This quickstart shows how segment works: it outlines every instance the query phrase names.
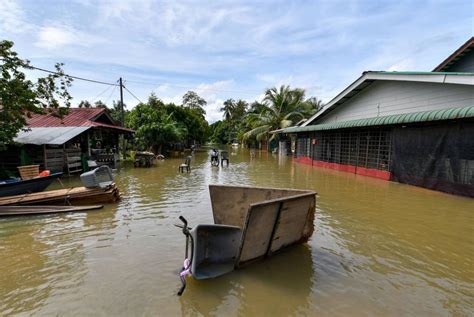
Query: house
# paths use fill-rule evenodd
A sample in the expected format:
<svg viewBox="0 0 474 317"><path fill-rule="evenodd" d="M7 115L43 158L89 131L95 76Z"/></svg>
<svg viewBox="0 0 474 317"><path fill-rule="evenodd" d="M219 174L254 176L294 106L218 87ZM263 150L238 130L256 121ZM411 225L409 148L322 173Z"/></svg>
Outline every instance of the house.
<svg viewBox="0 0 474 317"><path fill-rule="evenodd" d="M63 171L69 173L79 172L86 168L85 163L87 159L96 160L100 163L115 165L118 161L119 135L132 136L133 130L122 127L113 119L105 108L70 108L68 114L62 117L57 116L53 111L45 114L31 114L27 116L27 126L28 130L19 132L14 140L16 144L8 149L8 158L3 162L4 168L14 169L19 162L23 164L39 164L41 169L47 169L53 172Z"/></svg>
<svg viewBox="0 0 474 317"><path fill-rule="evenodd" d="M334 169L352 173L405 183L466 196L474 197L474 41L472 37L459 49L444 61L432 72L401 72L367 71L330 101L323 109L310 118L300 126L283 129L282 133L289 135L296 141L295 161L318 167Z"/></svg>

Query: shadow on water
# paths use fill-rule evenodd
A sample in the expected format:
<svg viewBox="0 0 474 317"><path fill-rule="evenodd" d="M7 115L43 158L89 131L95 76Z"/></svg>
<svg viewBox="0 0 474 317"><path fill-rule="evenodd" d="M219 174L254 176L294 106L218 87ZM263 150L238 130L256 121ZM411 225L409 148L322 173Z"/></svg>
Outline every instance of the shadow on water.
<svg viewBox="0 0 474 317"><path fill-rule="evenodd" d="M2 275L0 273L0 315L13 315L26 312L33 313L41 311L48 301L63 297L77 300L69 290L77 288L83 283L88 270L85 260L88 247L105 241L112 238L110 233L115 227L113 210L108 208L96 212L82 213L70 213L54 215L40 215L24 217L5 218L0 220L0 242Z"/></svg>
<svg viewBox="0 0 474 317"><path fill-rule="evenodd" d="M188 287L180 299L182 316L187 316L199 313L205 316L210 315L250 315L254 316L273 315L294 315L308 309L309 305L309 296L315 280L312 265L311 251L307 245L298 245L278 253L271 257L248 265L229 274L210 280L195 280L188 278Z"/></svg>

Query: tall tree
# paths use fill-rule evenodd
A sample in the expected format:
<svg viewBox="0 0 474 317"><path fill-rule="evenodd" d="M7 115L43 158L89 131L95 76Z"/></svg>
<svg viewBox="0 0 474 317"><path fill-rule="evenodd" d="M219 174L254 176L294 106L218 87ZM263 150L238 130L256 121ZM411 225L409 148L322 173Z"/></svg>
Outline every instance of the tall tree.
<svg viewBox="0 0 474 317"><path fill-rule="evenodd" d="M245 101L241 99L239 99L235 104L235 108L233 112L233 118L234 120L238 120L240 121L245 115L247 111L248 105L249 104Z"/></svg>
<svg viewBox="0 0 474 317"><path fill-rule="evenodd" d="M94 105L97 108L107 108L107 105L103 102L100 100L99 100L95 102Z"/></svg>
<svg viewBox="0 0 474 317"><path fill-rule="evenodd" d="M179 141L183 133L176 121L173 120L172 116L165 111L154 106L153 101L145 104L142 103L138 105L131 111L128 119L128 123L131 128L135 130L135 137L140 143L142 147L160 154L164 144Z"/></svg>
<svg viewBox="0 0 474 317"><path fill-rule="evenodd" d="M112 107L110 108L108 108L111 116L117 122L121 122L122 120L122 109L120 103L120 101L115 101L115 99L112 103ZM123 104L124 110L124 118L126 123L127 121L127 117L130 111L126 110L127 107L125 103Z"/></svg>
<svg viewBox="0 0 474 317"><path fill-rule="evenodd" d="M320 110L324 107L324 103L319 99L316 97L311 97L307 99L306 100L305 102L308 106L308 112L312 115L319 111Z"/></svg>
<svg viewBox="0 0 474 317"><path fill-rule="evenodd" d="M301 89L292 89L288 86L283 85L279 88L274 87L266 90L262 105L261 103L254 106L258 107L259 112L253 113L249 113L247 116L248 123L252 128L243 135L244 139L255 137L258 141L268 136L268 132L275 129L284 128L303 118L307 115L307 110L304 101L305 92Z"/></svg>
<svg viewBox="0 0 474 317"><path fill-rule="evenodd" d="M19 58L17 53L12 50L14 43L10 41L2 40L0 44L0 123L2 127L0 130L0 150L5 149L8 144L12 143L14 138L20 130L25 128L26 124L25 113L28 117L32 113L43 113L45 110L51 112L58 116L66 114L72 98L67 89L72 85L72 78L66 75L62 69L63 64L59 63L55 65L55 73L50 74L46 77L38 78L36 82L27 79L22 69L31 69L32 67L29 61Z"/></svg>
<svg viewBox="0 0 474 317"><path fill-rule="evenodd" d="M220 108L220 112L223 112L224 119L227 120L231 120L232 118L233 113L235 109L235 101L232 99L228 99L223 103L223 107Z"/></svg>
<svg viewBox="0 0 474 317"><path fill-rule="evenodd" d="M91 108L92 106L90 102L86 100L82 100L78 105L79 108Z"/></svg>
<svg viewBox="0 0 474 317"><path fill-rule="evenodd" d="M206 100L193 91L189 91L183 95L183 98L182 105L191 109L195 110L203 116L206 114L204 108L207 104Z"/></svg>

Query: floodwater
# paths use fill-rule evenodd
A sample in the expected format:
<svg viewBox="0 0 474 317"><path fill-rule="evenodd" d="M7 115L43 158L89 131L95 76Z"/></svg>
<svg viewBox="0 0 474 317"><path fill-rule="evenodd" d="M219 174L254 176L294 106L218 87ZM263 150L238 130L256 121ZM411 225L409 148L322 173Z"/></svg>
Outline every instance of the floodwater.
<svg viewBox="0 0 474 317"><path fill-rule="evenodd" d="M231 149L230 167L210 167L208 153L203 151L194 155L191 174L178 174L178 166L183 159L168 159L151 168L122 168L117 173L116 180L123 194L123 200L102 210L85 213L7 218L0 219L0 315L111 316L209 316L287 316L291 315L332 316L474 316L474 200L341 172L313 168L263 152L252 160L246 150ZM310 189L318 191L316 229L308 244L291 248L269 259L213 280L197 281L188 278L188 286L182 298L175 295L181 284L177 276L184 257L184 236L174 225L179 215L185 216L192 225L213 222L207 184L231 184ZM78 184L78 179L70 179L65 185Z"/></svg>

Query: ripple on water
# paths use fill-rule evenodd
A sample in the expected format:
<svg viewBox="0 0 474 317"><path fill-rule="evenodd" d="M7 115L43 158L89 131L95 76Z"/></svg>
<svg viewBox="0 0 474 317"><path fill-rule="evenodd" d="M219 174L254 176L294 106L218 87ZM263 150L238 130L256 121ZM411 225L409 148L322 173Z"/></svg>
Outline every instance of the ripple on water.
<svg viewBox="0 0 474 317"><path fill-rule="evenodd" d="M340 172L316 169L258 151L257 159L250 159L248 151L230 149L230 167L210 167L207 153L198 152L193 156L191 173L177 173L181 159L168 159L151 169L127 168L117 171L117 183L124 197L119 204L106 206L103 210L86 213L0 219L0 315L21 314L58 315L237 315L253 316L312 315L469 315L473 310L473 244L474 202L470 200ZM184 257L184 237L179 229L173 226L179 215L184 215L192 225L213 221L207 184L223 184L312 189L318 192L315 232L308 244L289 249L267 260L210 281L188 280L188 288L183 297L174 296L180 284L177 274ZM78 180L70 179L71 185Z"/></svg>

